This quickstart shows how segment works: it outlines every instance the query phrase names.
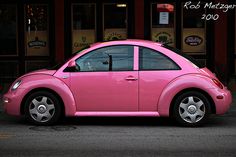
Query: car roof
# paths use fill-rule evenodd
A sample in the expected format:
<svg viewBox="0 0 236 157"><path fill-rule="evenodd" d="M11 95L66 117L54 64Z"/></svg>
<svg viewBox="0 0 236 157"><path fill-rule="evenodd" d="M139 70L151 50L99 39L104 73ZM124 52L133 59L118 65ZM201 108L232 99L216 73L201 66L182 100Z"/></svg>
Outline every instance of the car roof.
<svg viewBox="0 0 236 157"><path fill-rule="evenodd" d="M124 40L119 40L111 41L101 42L95 43L91 45L90 46L90 47L94 47L95 48L107 46L118 45L123 45L121 44L128 45L132 45L143 46L147 46L149 47L154 45L157 46L162 46L162 44L157 42L147 40L135 39L128 39Z"/></svg>

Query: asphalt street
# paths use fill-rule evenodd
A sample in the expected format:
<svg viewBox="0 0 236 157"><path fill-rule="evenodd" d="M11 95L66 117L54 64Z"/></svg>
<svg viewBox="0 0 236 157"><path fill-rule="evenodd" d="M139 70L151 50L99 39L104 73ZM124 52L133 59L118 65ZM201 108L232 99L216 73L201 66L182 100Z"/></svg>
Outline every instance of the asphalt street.
<svg viewBox="0 0 236 157"><path fill-rule="evenodd" d="M234 98L234 102L228 113L222 116L211 116L208 122L205 126L194 128L183 127L176 125L174 121L168 118L65 118L59 125L47 127L39 126L33 126L25 122L24 118L11 117L3 113L0 106L0 157L8 157L17 156L21 157L34 156L50 156L60 156L69 157L73 156L80 157L87 156L118 157L125 156L129 157L134 156L145 156L149 157L164 156L177 156L181 157L186 156L210 156L218 157L223 156L236 157L236 102Z"/></svg>

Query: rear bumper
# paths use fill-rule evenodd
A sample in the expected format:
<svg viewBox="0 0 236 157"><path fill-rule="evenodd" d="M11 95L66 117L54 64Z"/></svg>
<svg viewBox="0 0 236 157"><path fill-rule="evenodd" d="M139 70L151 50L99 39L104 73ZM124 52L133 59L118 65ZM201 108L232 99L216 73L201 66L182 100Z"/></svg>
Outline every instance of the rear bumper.
<svg viewBox="0 0 236 157"><path fill-rule="evenodd" d="M229 110L230 106L232 103L232 95L230 91L226 88L222 89L224 90L218 89L214 89L213 93L215 94L213 95L212 96L212 97L215 103L216 113L217 114L219 115L223 114Z"/></svg>

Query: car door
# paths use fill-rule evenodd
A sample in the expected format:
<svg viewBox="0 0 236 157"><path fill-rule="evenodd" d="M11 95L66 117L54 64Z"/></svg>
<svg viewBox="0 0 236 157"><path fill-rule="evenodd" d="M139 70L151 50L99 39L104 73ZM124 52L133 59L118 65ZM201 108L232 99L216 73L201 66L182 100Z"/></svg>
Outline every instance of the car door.
<svg viewBox="0 0 236 157"><path fill-rule="evenodd" d="M180 75L181 71L180 72L180 67L172 60L168 57L162 53L155 50L143 47L140 47L139 50L139 110L142 111L157 111L157 107L159 98L163 90L168 84L171 81L175 78Z"/></svg>
<svg viewBox="0 0 236 157"><path fill-rule="evenodd" d="M78 111L112 111L110 112L119 111L138 111L138 72L133 70L134 68L134 47L128 45L124 46L120 45L121 46L112 46L100 48L87 53L76 60L77 68L78 72L71 72L70 82L71 81L70 85L76 101Z"/></svg>

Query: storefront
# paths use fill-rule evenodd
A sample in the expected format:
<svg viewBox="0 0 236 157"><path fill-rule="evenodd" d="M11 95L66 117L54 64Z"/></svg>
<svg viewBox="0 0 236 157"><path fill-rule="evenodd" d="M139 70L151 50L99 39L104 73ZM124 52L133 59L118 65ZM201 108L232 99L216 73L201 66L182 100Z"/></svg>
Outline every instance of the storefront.
<svg viewBox="0 0 236 157"><path fill-rule="evenodd" d="M166 43L181 50L197 59L212 70L216 70L223 81L227 82L229 77L234 75L236 70L236 44L235 40L236 32L236 13L235 9L225 12L219 10L200 7L195 9L186 4L191 1L157 0L33 0L0 0L0 71L1 69L0 78L3 81L11 81L20 75L33 70L49 66L62 61L66 59L76 52L84 47L96 42L132 38L151 40ZM196 7L199 4L191 2L192 7ZM210 18L209 13L214 19L207 20L201 18ZM223 4L234 3L221 0ZM210 1L201 1L201 4L210 3Z"/></svg>
<svg viewBox="0 0 236 157"><path fill-rule="evenodd" d="M54 17L53 6L52 2L46 0L44 1L0 1L0 55L0 79L5 82L6 81L11 81L15 78L24 73L40 68L48 66L52 62L54 61L55 52L54 49L55 46L54 41Z"/></svg>

